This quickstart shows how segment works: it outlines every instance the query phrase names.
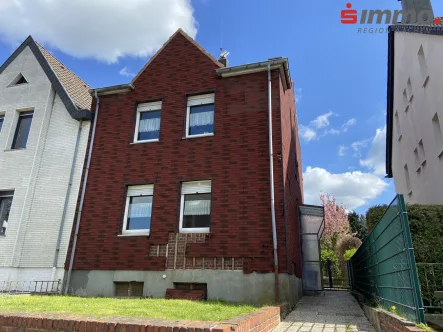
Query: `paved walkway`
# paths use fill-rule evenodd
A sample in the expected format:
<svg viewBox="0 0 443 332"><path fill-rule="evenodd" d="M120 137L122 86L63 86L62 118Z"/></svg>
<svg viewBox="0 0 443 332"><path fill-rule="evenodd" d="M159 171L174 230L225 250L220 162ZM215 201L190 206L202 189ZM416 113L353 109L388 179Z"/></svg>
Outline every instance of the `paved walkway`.
<svg viewBox="0 0 443 332"><path fill-rule="evenodd" d="M277 332L300 332L304 331L321 332L338 332L353 331L376 332L364 314L358 303L348 291L325 291L325 295L317 296L306 296L302 298L296 307L274 331Z"/></svg>

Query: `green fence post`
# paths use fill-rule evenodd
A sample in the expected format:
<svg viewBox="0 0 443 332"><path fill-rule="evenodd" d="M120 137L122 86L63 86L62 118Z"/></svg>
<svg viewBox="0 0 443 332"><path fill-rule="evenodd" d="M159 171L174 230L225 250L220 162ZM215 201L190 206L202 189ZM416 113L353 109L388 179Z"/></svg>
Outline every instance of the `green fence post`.
<svg viewBox="0 0 443 332"><path fill-rule="evenodd" d="M401 211L401 220L404 231L403 231L405 242L408 246L407 251L410 268L409 267L411 281L413 285L413 293L415 301L416 307L416 314L418 323L425 323L424 312L424 307L421 295L420 285L418 275L415 259L414 249L410 232L409 223L407 214L406 207L403 195L399 194L398 196L398 200Z"/></svg>

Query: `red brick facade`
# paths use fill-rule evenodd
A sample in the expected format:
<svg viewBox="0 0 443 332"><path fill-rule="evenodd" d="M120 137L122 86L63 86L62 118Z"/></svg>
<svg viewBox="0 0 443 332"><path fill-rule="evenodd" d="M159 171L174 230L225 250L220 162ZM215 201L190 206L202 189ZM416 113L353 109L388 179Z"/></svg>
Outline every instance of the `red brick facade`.
<svg viewBox="0 0 443 332"><path fill-rule="evenodd" d="M216 75L217 64L179 32L151 62L134 82L135 90L128 92L100 97L100 109L73 270L163 270L167 268L188 269L225 269L242 270L246 272L273 272L272 230L271 226L268 143L268 104L267 71L222 79ZM293 89L283 90L279 70L272 70L272 79L275 202L280 272L301 275L301 264L297 206L302 203L302 184L300 150L298 139ZM180 181L212 179L211 234L179 235ZM121 237L127 184L154 183L153 209L150 237ZM215 92L215 136L183 139L187 95L209 91ZM160 141L154 143L132 144L135 125L136 104L147 100L162 100ZM171 254L177 253L176 261L171 261Z"/></svg>

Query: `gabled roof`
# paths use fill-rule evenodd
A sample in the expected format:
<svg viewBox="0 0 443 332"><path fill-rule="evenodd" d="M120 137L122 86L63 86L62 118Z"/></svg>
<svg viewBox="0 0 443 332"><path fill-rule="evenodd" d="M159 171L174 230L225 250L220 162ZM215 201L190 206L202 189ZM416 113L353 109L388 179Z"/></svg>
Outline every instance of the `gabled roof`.
<svg viewBox="0 0 443 332"><path fill-rule="evenodd" d="M80 120L91 120L94 114L89 110L92 100L92 98L89 93L90 86L85 83L41 46L35 42L30 35L14 52L4 63L0 68L0 74L4 71L15 58L27 47L29 47L49 79L58 95L73 119Z"/></svg>
<svg viewBox="0 0 443 332"><path fill-rule="evenodd" d="M198 43L181 29L180 27L163 45L150 59L145 65L132 80L131 84L133 84L136 80L141 74L152 62L162 51L170 42L172 40L179 34L180 34L190 41L190 42L211 59L217 66L221 68L225 66L218 61L208 52Z"/></svg>
<svg viewBox="0 0 443 332"><path fill-rule="evenodd" d="M395 32L420 33L418 34L438 35L443 36L443 17L438 17L440 24L432 23L397 24L396 24L389 27L388 42L388 76L387 83L388 81L387 90L387 123L386 146L386 177L391 178L393 177L392 166L392 151L393 129L394 96L394 73L395 47L394 49Z"/></svg>

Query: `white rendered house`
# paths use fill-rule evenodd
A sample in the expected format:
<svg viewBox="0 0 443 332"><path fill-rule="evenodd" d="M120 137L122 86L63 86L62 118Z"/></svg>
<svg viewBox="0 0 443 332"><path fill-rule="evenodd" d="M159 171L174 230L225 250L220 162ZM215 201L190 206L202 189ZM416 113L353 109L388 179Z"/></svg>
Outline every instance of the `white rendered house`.
<svg viewBox="0 0 443 332"><path fill-rule="evenodd" d="M64 266L74 218L92 116L90 111L91 97L88 91L90 87L32 39L28 37L0 68L0 290L6 283L59 280L64 278Z"/></svg>
<svg viewBox="0 0 443 332"><path fill-rule="evenodd" d="M387 133L387 153L386 164L388 177L393 177L397 192L404 195L406 201L410 203L429 204L443 204L443 68L441 60L441 55L443 51L443 24L416 24L394 25L390 27L389 40L388 90Z"/></svg>

